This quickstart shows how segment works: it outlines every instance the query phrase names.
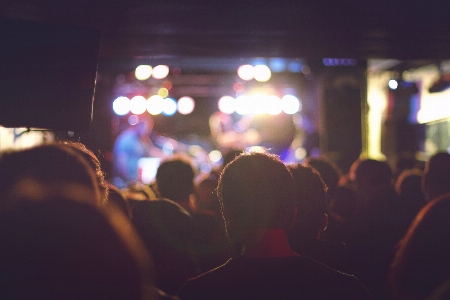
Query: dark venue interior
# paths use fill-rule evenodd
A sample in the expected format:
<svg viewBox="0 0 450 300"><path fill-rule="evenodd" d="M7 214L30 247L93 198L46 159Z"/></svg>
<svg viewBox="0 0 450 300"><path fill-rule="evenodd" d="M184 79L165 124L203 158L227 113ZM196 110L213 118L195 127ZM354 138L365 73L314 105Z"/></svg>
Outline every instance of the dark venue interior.
<svg viewBox="0 0 450 300"><path fill-rule="evenodd" d="M450 294L450 272L448 232L450 189L450 8L449 1L357 0L242 1L138 0L3 0L0 4L0 222L7 228L0 236L8 257L1 257L0 291L5 285L13 299L58 298L102 299L235 299L297 299L299 293L310 299L446 299ZM28 267L22 257L33 256ZM60 246L71 256L57 253ZM53 265L55 256L62 263ZM77 242L89 238L87 245Z"/></svg>
<svg viewBox="0 0 450 300"><path fill-rule="evenodd" d="M320 123L316 125L319 137L311 137L311 143L341 162L344 169L364 150L366 142L364 119L364 100L366 92L365 74L368 59L396 59L404 62L385 69L407 70L447 59L450 47L448 9L445 1L433 1L426 4L401 1L368 1L363 4L358 1L297 1L293 3L280 3L273 1L218 1L211 3L200 1L79 1L55 1L3 1L1 18L79 26L98 29L101 35L92 122L87 131L85 120L92 103L77 104L76 110L83 125L57 129L74 131L76 139L106 155L105 167L109 169L111 148L115 137L120 131L113 119L112 102L117 95L114 90L117 75L130 76L136 66L142 64L165 64L173 68L180 68L183 73L174 84L171 96L176 97L192 90L198 106L190 116L175 115L171 119L155 116L155 129L158 133L181 139L194 132L202 138L209 135L208 116L216 110L215 103L219 97L230 89L236 69L241 64L250 62L255 58L280 58L298 60L311 68L308 95L304 101L304 112ZM325 67L321 60L334 57L357 59L356 66L331 68ZM346 87L338 91L329 83L341 79ZM282 80L298 80L281 73ZM47 108L40 112L45 116L53 113ZM38 121L34 127L46 127ZM78 80L73 73L71 82ZM337 138L340 134L347 138Z"/></svg>

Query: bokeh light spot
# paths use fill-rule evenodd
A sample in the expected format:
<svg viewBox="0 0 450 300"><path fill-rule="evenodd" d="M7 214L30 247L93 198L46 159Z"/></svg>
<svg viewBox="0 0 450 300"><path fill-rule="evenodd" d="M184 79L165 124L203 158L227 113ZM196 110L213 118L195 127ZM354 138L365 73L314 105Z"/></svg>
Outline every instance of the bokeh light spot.
<svg viewBox="0 0 450 300"><path fill-rule="evenodd" d="M139 65L135 70L135 77L139 80L147 80L152 74L152 67L149 65Z"/></svg>
<svg viewBox="0 0 450 300"><path fill-rule="evenodd" d="M229 96L224 96L220 98L218 102L218 107L221 112L227 114L231 114L235 112L235 100L233 97Z"/></svg>
<svg viewBox="0 0 450 300"><path fill-rule="evenodd" d="M178 101L178 112L181 114L185 115L189 114L193 111L195 107L195 103L194 99L190 97L184 96L185 97L181 97Z"/></svg>
<svg viewBox="0 0 450 300"><path fill-rule="evenodd" d="M157 95L152 95L147 101L147 110L150 114L155 115L161 114L163 110L163 99L161 96Z"/></svg>
<svg viewBox="0 0 450 300"><path fill-rule="evenodd" d="M252 65L248 65L242 65L238 68L237 73L239 77L243 80L248 81L253 79L254 77L254 68Z"/></svg>
<svg viewBox="0 0 450 300"><path fill-rule="evenodd" d="M130 109L130 100L126 97L121 96L114 100L113 104L113 108L114 112L118 115L125 115L129 113Z"/></svg>
<svg viewBox="0 0 450 300"><path fill-rule="evenodd" d="M162 105L163 107L162 114L167 116L171 116L175 114L177 111L177 103L174 99L170 98L164 98L163 101Z"/></svg>
<svg viewBox="0 0 450 300"><path fill-rule="evenodd" d="M139 115L145 112L147 108L147 100L142 96L136 96L132 98L130 102L130 111L134 114Z"/></svg>
<svg viewBox="0 0 450 300"><path fill-rule="evenodd" d="M166 77L169 73L169 67L166 65L158 65L153 68L153 75L152 73L153 78L158 79L162 79Z"/></svg>
<svg viewBox="0 0 450 300"><path fill-rule="evenodd" d="M264 82L268 81L271 77L271 72L269 68L265 65L258 65L254 67L254 79L260 82Z"/></svg>

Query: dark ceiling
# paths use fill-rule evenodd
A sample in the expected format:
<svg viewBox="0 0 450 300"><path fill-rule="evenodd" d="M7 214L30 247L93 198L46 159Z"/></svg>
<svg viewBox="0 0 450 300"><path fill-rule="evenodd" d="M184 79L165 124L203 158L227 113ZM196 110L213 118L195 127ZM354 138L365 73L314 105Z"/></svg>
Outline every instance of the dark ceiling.
<svg viewBox="0 0 450 300"><path fill-rule="evenodd" d="M100 55L101 59L211 57L306 57L310 58L333 57L416 59L442 59L450 57L450 4L446 1L344 0L272 1L253 0L207 1L171 0L158 1L90 0L3 0L0 5L1 17L34 20L100 28L102 36Z"/></svg>

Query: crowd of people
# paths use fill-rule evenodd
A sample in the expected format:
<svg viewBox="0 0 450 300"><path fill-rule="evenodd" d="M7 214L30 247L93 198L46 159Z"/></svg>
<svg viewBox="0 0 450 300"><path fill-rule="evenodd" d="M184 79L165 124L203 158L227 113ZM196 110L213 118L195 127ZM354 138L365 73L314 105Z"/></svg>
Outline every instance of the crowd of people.
<svg viewBox="0 0 450 300"><path fill-rule="evenodd" d="M0 299L406 299L441 300L450 298L450 153L436 153L423 166L413 160L393 168L383 161L366 158L357 159L347 173L343 173L336 164L324 157L309 157L300 163L286 164L276 155L265 152L246 152L234 150L224 154L223 163L220 169L199 175L189 156L179 153L162 160L153 183L148 185L137 182L120 188L108 182L96 155L79 142L53 142L22 150L4 151L0 156Z"/></svg>

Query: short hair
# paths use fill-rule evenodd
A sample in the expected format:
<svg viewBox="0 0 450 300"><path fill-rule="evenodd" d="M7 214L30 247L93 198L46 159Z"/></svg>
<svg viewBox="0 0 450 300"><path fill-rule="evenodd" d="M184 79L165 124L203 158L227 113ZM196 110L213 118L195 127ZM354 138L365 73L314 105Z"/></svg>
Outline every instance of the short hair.
<svg viewBox="0 0 450 300"><path fill-rule="evenodd" d="M309 166L315 169L319 174L321 178L327 186L330 196L333 194L339 183L340 178L342 173L338 166L334 162L329 159L325 157L309 157L305 159L304 164Z"/></svg>
<svg viewBox="0 0 450 300"><path fill-rule="evenodd" d="M226 166L220 176L218 187L218 195L227 233L232 243L237 242L246 244L245 234L255 232L264 229L280 229L287 230L292 222L295 211L295 192L294 183L290 172L277 155L254 152L242 154Z"/></svg>
<svg viewBox="0 0 450 300"><path fill-rule="evenodd" d="M84 158L68 147L55 143L41 145L26 149L10 151L3 153L0 157L0 200L0 211L2 211L14 203L4 198L12 191L12 187L22 179L30 178L38 182L46 184L53 183L59 185L66 183L76 184L86 187L91 190L99 197L99 188L93 172ZM97 203L99 199L85 199Z"/></svg>
<svg viewBox="0 0 450 300"><path fill-rule="evenodd" d="M0 235L1 253L0 284L2 288L2 296L9 299L145 299L152 293L151 262L143 244L123 215L119 212L110 208L104 209L85 203L59 198L55 198L42 202L28 201L26 204L4 213L0 219L1 231Z"/></svg>
<svg viewBox="0 0 450 300"><path fill-rule="evenodd" d="M397 252L391 268L390 277L391 284L398 299L427 299L433 289L450 277L450 244L448 240L450 236L450 195L447 194L428 203L417 215L405 236L399 243Z"/></svg>
<svg viewBox="0 0 450 300"><path fill-rule="evenodd" d="M392 177L393 173L390 167L386 162L372 159L361 159L363 160L358 160L352 165L352 169L354 178L352 178L358 185L363 182L369 182L373 185L379 187L392 185Z"/></svg>
<svg viewBox="0 0 450 300"><path fill-rule="evenodd" d="M428 201L434 198L444 194L450 192L450 154L445 152L441 152L434 155L427 161L422 183L423 189Z"/></svg>
<svg viewBox="0 0 450 300"><path fill-rule="evenodd" d="M323 223L323 217L327 210L327 202L328 197L327 192L327 187L318 172L312 167L298 163L298 164L287 165L292 174L296 188L297 196L296 198L297 214L296 220L292 229L298 233L302 233L308 236L317 236L319 230L320 230Z"/></svg>
<svg viewBox="0 0 450 300"><path fill-rule="evenodd" d="M195 173L193 165L190 159L183 155L176 155L163 161L157 169L156 178L156 182L159 193L161 197L167 198L176 202L177 200L185 198L194 192L194 181Z"/></svg>

